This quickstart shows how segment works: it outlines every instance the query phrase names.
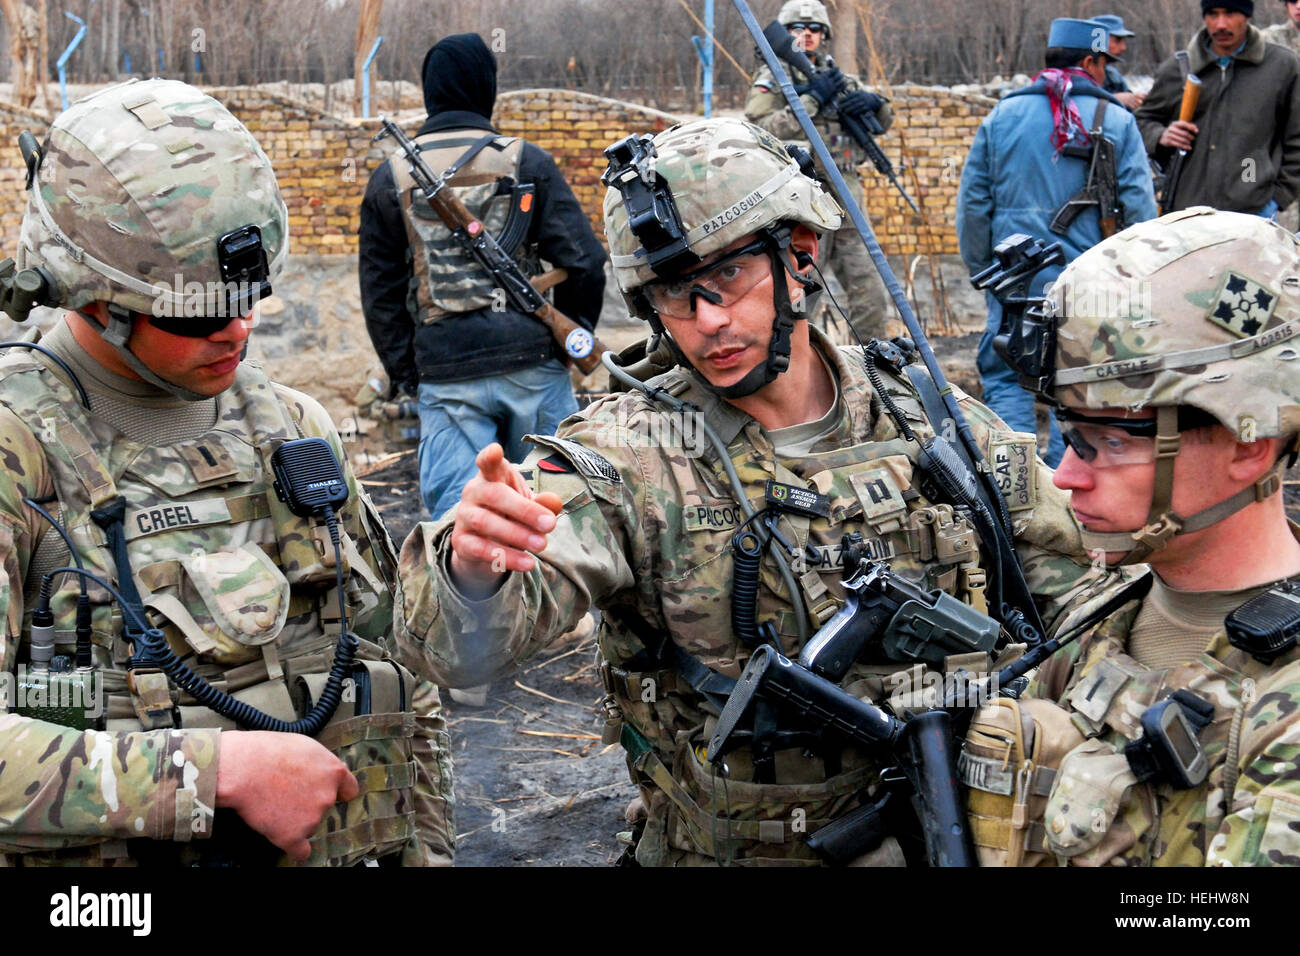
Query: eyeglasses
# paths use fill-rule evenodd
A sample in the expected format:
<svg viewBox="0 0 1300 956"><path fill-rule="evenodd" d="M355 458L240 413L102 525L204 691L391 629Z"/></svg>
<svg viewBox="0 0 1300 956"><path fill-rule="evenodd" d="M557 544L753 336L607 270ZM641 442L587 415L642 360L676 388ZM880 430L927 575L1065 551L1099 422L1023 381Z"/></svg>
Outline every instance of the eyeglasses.
<svg viewBox="0 0 1300 956"><path fill-rule="evenodd" d="M1095 469L1155 462L1157 423L1155 419L1136 419L1102 416L1085 416L1063 408L1057 408L1054 412L1064 440L1080 459ZM1178 409L1178 431L1182 432L1218 424L1217 419L1202 410L1187 406Z"/></svg>
<svg viewBox="0 0 1300 956"><path fill-rule="evenodd" d="M790 24L787 28L789 32L793 33L805 31L817 34L821 33L823 29L822 25L818 23L810 23L796 22Z"/></svg>
<svg viewBox="0 0 1300 956"><path fill-rule="evenodd" d="M1058 408L1056 416L1064 440L1080 459L1095 468L1106 468L1124 465L1149 463L1155 461L1155 438L1157 427L1155 419L1132 419L1077 415Z"/></svg>
<svg viewBox="0 0 1300 956"><path fill-rule="evenodd" d="M150 322L155 328L167 333L188 338L206 338L223 330L234 320L252 322L251 312L248 316L204 317L164 316L147 315Z"/></svg>
<svg viewBox="0 0 1300 956"><path fill-rule="evenodd" d="M698 295L715 306L729 307L749 293L765 278L771 275L770 257L766 254L767 240L758 239L694 270L683 273L674 279L649 282L644 288L645 294L651 305L659 314L681 319L692 318L696 309L695 300Z"/></svg>

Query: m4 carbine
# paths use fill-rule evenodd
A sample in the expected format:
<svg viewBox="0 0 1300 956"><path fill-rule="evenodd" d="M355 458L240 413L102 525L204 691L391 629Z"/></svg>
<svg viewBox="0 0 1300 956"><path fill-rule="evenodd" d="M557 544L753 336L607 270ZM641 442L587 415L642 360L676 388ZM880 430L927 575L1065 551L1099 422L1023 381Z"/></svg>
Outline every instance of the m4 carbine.
<svg viewBox="0 0 1300 956"><path fill-rule="evenodd" d="M609 349L591 332L579 325L548 302L539 290L553 284L556 277L550 272L531 281L479 220L472 215L443 179L429 168L415 145L398 126L386 118L381 118L382 130L373 140L393 137L409 164L412 177L435 213L472 257L493 279L515 308L546 325L567 356L587 375L600 365L601 356Z"/></svg>
<svg viewBox="0 0 1300 956"><path fill-rule="evenodd" d="M1086 209L1097 208L1102 238L1108 238L1125 227L1124 210L1119 201L1115 150L1114 143L1105 136L1102 121L1107 101L1103 99L1099 103L1090 135L1091 146L1065 146L1062 151L1064 155L1088 161L1089 167L1084 187L1055 213L1049 227L1054 234L1065 235L1079 214Z"/></svg>

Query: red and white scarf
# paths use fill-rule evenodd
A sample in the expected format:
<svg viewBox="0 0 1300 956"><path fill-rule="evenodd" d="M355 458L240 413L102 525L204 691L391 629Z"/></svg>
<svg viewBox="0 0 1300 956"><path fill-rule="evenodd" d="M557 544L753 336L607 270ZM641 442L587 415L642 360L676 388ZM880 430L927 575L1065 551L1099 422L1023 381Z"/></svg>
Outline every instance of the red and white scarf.
<svg viewBox="0 0 1300 956"><path fill-rule="evenodd" d="M1093 84L1093 78L1085 71L1077 67L1044 69L1034 77L1034 81L1043 80L1053 115L1053 129L1051 140L1056 156L1060 155L1062 149L1076 140L1082 145L1088 144L1090 137L1077 106L1070 95L1075 78L1082 78Z"/></svg>

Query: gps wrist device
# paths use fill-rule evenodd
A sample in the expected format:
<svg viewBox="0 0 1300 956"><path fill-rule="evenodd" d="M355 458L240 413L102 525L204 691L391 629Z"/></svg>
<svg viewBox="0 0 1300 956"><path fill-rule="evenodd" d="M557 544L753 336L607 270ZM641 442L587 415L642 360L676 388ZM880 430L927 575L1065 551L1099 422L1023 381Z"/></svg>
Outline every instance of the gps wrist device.
<svg viewBox="0 0 1300 956"><path fill-rule="evenodd" d="M1139 719L1144 736L1126 745L1124 753L1139 782L1156 779L1179 790L1195 788L1206 780L1209 770L1209 764L1198 736L1200 732L1213 718L1214 706L1184 688L1148 708Z"/></svg>

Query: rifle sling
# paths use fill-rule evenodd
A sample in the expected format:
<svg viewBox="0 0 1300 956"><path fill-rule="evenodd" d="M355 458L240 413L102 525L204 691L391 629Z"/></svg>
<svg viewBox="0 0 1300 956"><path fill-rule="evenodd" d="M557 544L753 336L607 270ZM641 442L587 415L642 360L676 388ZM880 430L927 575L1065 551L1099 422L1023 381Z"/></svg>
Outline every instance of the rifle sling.
<svg viewBox="0 0 1300 956"><path fill-rule="evenodd" d="M482 149L499 138L499 134L493 132L478 139L463 153L446 168L441 177L445 181L449 183L463 166L472 161ZM426 144L431 146L440 144Z"/></svg>
<svg viewBox="0 0 1300 956"><path fill-rule="evenodd" d="M1096 189L1092 177L1093 164L1100 148L1099 142L1104 134L1104 118L1108 103L1106 98L1098 98L1091 129L1089 134L1092 139L1092 145L1086 148L1067 145L1062 150L1063 155L1089 162L1089 173L1083 188L1054 213L1053 222L1053 231L1057 231L1055 227L1056 219L1073 205L1081 203L1098 206L1098 216L1104 218L1105 210L1101 209L1101 198ZM1066 230L1062 228L1058 234L1064 234Z"/></svg>

